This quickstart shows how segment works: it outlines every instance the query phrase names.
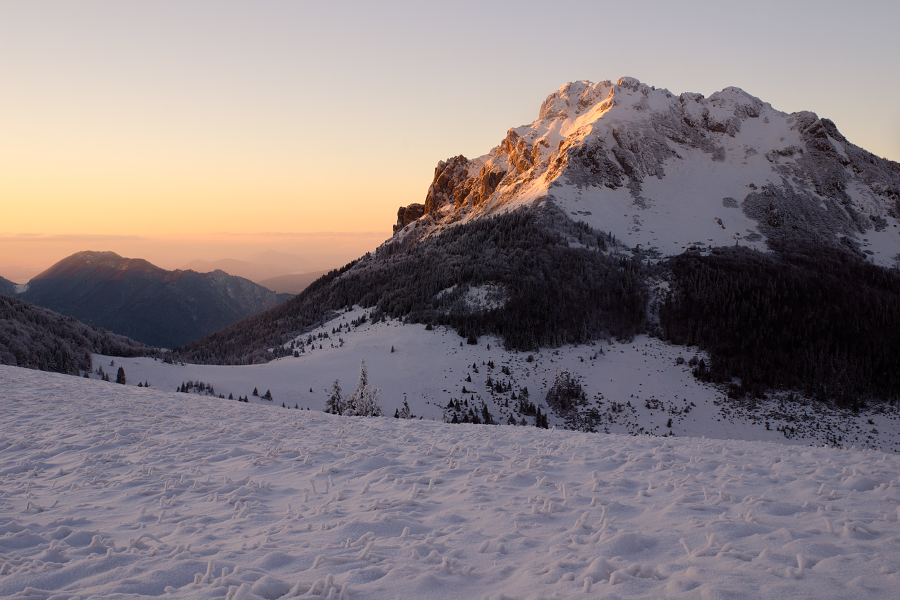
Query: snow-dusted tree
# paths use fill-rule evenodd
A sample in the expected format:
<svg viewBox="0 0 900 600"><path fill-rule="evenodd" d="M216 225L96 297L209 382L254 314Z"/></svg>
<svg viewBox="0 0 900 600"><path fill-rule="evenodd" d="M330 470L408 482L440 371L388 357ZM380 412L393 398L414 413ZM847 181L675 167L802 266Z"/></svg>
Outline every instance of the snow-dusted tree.
<svg viewBox="0 0 900 600"><path fill-rule="evenodd" d="M342 396L342 390L338 379L335 379L333 383L331 394L326 401L325 412L333 414L342 414L344 409L345 402Z"/></svg>
<svg viewBox="0 0 900 600"><path fill-rule="evenodd" d="M121 384L126 384L126 378L124 368L120 366L117 373L116 383Z"/></svg>
<svg viewBox="0 0 900 600"><path fill-rule="evenodd" d="M372 417L378 417L383 416L383 411L379 399L380 390L367 385L363 389L359 397L356 401L352 408L347 410L344 414Z"/></svg>
<svg viewBox="0 0 900 600"><path fill-rule="evenodd" d="M371 387L368 380L368 372L363 358L360 364L360 374L357 386L353 393L346 399L346 403L342 414L348 415L369 416L382 416L383 412L379 400L380 389Z"/></svg>
<svg viewBox="0 0 900 600"><path fill-rule="evenodd" d="M361 358L360 367L360 372L356 390L355 390L354 394L360 393L363 389L369 385L367 368L365 364L365 360Z"/></svg>
<svg viewBox="0 0 900 600"><path fill-rule="evenodd" d="M398 418L406 419L410 419L412 416L410 408L405 393L402 406L398 413Z"/></svg>

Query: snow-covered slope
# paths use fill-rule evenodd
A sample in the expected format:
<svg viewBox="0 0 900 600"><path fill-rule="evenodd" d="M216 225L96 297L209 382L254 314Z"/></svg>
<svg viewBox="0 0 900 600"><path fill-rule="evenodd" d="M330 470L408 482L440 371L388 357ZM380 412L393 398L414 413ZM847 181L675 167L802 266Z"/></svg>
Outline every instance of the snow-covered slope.
<svg viewBox="0 0 900 600"><path fill-rule="evenodd" d="M530 427L456 425L385 418L342 417L191 396L0 366L0 598L133 598L166 595L181 598L460 598L519 599L590 597L629 598L894 598L900 581L900 457L881 452L789 447L769 443L685 438L655 438L540 430Z"/></svg>
<svg viewBox="0 0 900 600"><path fill-rule="evenodd" d="M900 411L885 404L855 413L818 402L806 402L799 396L788 403L788 392L771 394L767 400L726 400L722 388L702 383L691 374L690 360L696 351L640 335L632 342L571 345L531 353L507 351L497 339L483 336L476 345L465 344L454 331L439 327L429 332L424 325L403 324L397 320L358 323L367 311L357 308L296 339L297 357L290 356L262 364L241 366L171 365L155 359L95 356L94 365L113 373L123 366L130 386L146 382L153 388L172 391L189 382L213 385L213 393L277 407L323 410L334 379L339 378L345 394L351 393L356 383L361 359L367 363L370 383L381 390L381 401L386 415L393 415L406 397L414 415L431 420L451 420L455 411L446 409L451 400L461 402L458 418L485 405L497 423L508 423L511 415L518 423L534 424L534 417L517 409L523 390L554 426L563 427L567 423L547 406L546 395L559 373L568 372L579 379L589 402L580 412L595 409L599 414L593 429L600 432L658 436L703 436L724 439L766 440L799 445L822 444L900 451ZM271 391L271 403L260 397ZM495 383L493 390L486 385L489 379ZM498 381L506 391L496 391Z"/></svg>
<svg viewBox="0 0 900 600"><path fill-rule="evenodd" d="M766 239L811 238L835 244L843 237L879 264L892 266L900 249L900 165L874 156L844 139L832 122L809 112L787 114L737 88L729 87L706 98L695 93L676 95L624 77L615 82L569 82L546 99L535 122L509 130L505 139L489 153L470 161L461 155L438 164L424 207L427 229L551 201L573 218L614 234L628 245L675 255L690 246L743 245L762 248ZM400 228L400 238L417 225Z"/></svg>

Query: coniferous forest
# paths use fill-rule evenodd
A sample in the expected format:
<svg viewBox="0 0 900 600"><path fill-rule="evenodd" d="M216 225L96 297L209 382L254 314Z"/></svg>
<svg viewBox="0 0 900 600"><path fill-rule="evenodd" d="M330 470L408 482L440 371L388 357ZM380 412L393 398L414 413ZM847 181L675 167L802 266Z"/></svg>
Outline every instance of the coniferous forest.
<svg viewBox="0 0 900 600"><path fill-rule="evenodd" d="M711 365L700 364L694 372L700 378L729 384L731 395L759 395L771 388L796 390L809 397L836 402L854 409L867 400L896 401L900 393L900 272L875 266L847 251L816 245L794 243L776 248L774 253L764 253L742 248L720 248L705 256L689 252L666 261L675 281L674 291L658 311L663 337L677 344L696 344L710 353Z"/></svg>
<svg viewBox="0 0 900 600"><path fill-rule="evenodd" d="M8 296L0 295L0 364L75 375L92 369L91 353L97 353L115 356L144 356L157 354L158 350L122 336L84 324L74 319Z"/></svg>

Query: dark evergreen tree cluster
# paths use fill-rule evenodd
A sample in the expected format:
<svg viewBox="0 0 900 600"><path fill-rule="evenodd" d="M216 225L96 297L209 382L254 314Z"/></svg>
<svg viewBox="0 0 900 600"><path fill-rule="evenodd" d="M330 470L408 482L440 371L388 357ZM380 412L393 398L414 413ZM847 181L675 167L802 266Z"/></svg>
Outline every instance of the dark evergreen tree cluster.
<svg viewBox="0 0 900 600"><path fill-rule="evenodd" d="M205 396L224 398L222 394L217 395L213 386L198 380L199 381L190 381L184 382L174 391L184 393L192 393Z"/></svg>
<svg viewBox="0 0 900 600"><path fill-rule="evenodd" d="M476 404L474 396L471 405L466 398L461 402L456 399L451 399L446 407L446 411L450 414L449 423L465 423L495 425L498 424L494 417L483 400Z"/></svg>
<svg viewBox="0 0 900 600"><path fill-rule="evenodd" d="M8 296L0 295L0 364L24 367L39 370L78 375L92 371L91 353L96 353L117 356L153 356L158 354L158 350L124 337L81 323L74 319Z"/></svg>
<svg viewBox="0 0 900 600"><path fill-rule="evenodd" d="M813 397L853 408L868 400L895 402L900 394L900 272L875 266L850 253L819 245L812 246L795 243L767 254L743 248L720 248L705 256L693 251L667 261L674 276L674 288L659 310L662 337L678 344L698 345L709 353L710 365L698 360L694 375L708 381L731 383L732 396L760 395L770 388L794 389Z"/></svg>
<svg viewBox="0 0 900 600"><path fill-rule="evenodd" d="M582 342L602 336L631 337L643 328L648 294L641 260L602 251L613 243L611 237L550 211L525 210L455 226L431 238L390 242L372 254L323 276L292 300L263 314L243 320L181 349L182 360L220 364L243 364L268 361L275 356L267 348L283 348L287 341L308 328L321 325L339 310L354 305L375 307L372 317L403 318L412 322L447 325L474 344L480 334L499 334L508 348L524 350ZM504 292L503 307L473 308L463 300L469 288L489 284Z"/></svg>
<svg viewBox="0 0 900 600"><path fill-rule="evenodd" d="M587 396L578 377L566 371L559 371L556 376L553 383L549 389L546 398L547 406L559 417L565 420L565 428L570 429L591 432L595 431L597 425L601 420L601 414L594 407L590 406Z"/></svg>
<svg viewBox="0 0 900 600"><path fill-rule="evenodd" d="M586 395L578 378L567 371L561 371L557 374L553 383L547 393L546 400L548 407L559 414L565 413L587 402Z"/></svg>

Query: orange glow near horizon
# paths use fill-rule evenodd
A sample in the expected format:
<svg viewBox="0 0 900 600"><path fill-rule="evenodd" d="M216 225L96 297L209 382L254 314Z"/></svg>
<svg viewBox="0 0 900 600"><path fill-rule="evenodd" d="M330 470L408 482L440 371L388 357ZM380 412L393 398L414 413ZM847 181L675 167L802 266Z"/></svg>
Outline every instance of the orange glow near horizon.
<svg viewBox="0 0 900 600"><path fill-rule="evenodd" d="M428 185L394 178L384 164L337 166L338 161L317 164L315 173L304 172L300 165L313 163L300 156L288 161L273 150L254 156L236 154L215 156L198 147L180 154L157 148L113 144L122 154L99 148L67 147L59 141L46 140L49 151L23 152L18 148L0 152L0 197L11 200L4 203L4 230L11 233L185 235L223 231L265 231L269 230L308 231L334 230L351 231L389 230L397 213L384 209L392 204L392 198L420 198Z"/></svg>
<svg viewBox="0 0 900 600"><path fill-rule="evenodd" d="M728 11L692 11L658 0L653 5L581 3L577 10L547 12L539 1L476 4L462 11L444 4L404 2L387 7L377 3L242 2L124 3L111 0L70 3L34 1L0 3L0 136L0 277L16 264L33 273L78 250L109 250L173 269L195 259L247 258L266 249L306 256L335 267L375 247L390 235L399 206L424 201L437 162L461 154L473 159L488 152L513 128L536 119L542 100L566 81L614 79L629 74L652 86L708 94L735 84L783 111L812 110L833 120L850 141L882 156L900 158L900 117L894 107L900 80L885 75L883 58L897 55L898 2L860 10L846 3L821 12L805 2L785 6L777 21L766 10L744 14L746 27L735 29ZM633 27L606 28L602 47L593 36L569 36L563 52L533 52L526 64L499 68L509 51L508 31L530 32L539 13L546 31L567 31L574 13L584 23L642 23L641 41L635 44ZM708 35L706 61L688 61L672 48L671 31L696 30ZM861 94L862 105L834 92L836 82L873 82L872 93ZM842 44L820 44L823 32L853 42ZM317 239L304 232L344 232ZM607 47L630 48L630 52L607 53ZM460 30L467 31L467 44L458 44ZM761 30L772 43L758 44ZM791 60L785 60L784 47L792 48Z"/></svg>

